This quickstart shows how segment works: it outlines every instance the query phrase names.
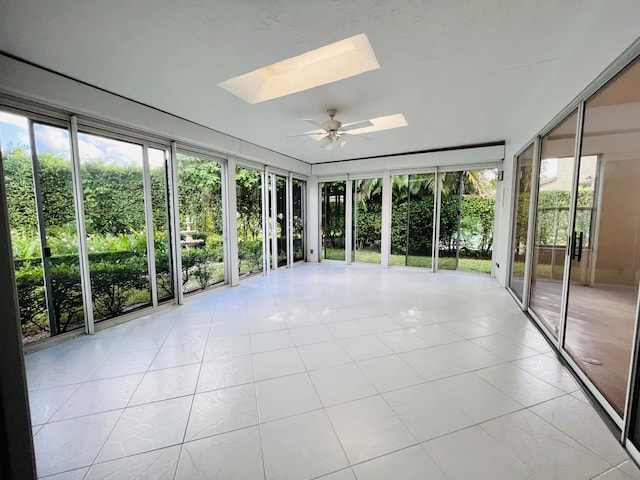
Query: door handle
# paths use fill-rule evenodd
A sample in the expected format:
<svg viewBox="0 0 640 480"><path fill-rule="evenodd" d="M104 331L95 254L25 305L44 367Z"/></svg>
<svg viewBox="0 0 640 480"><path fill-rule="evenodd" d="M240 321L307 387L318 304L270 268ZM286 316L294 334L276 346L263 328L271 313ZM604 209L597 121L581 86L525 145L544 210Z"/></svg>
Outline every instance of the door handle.
<svg viewBox="0 0 640 480"><path fill-rule="evenodd" d="M583 243L584 236L584 232L580 232L579 236L574 230L572 237L572 244L571 248L572 256L571 254L572 259L577 259L578 262L580 262L582 257Z"/></svg>
<svg viewBox="0 0 640 480"><path fill-rule="evenodd" d="M580 262L582 257L583 243L583 232L580 232L578 239L578 251L577 258L578 262Z"/></svg>

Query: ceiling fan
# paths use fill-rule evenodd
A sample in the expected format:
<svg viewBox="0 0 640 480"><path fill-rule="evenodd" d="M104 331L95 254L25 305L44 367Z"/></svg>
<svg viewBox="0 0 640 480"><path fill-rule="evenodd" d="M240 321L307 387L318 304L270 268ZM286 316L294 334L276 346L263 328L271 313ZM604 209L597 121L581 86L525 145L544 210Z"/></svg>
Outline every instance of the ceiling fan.
<svg viewBox="0 0 640 480"><path fill-rule="evenodd" d="M344 124L334 118L337 112L337 109L327 109L330 119L322 123L312 119L305 119L303 120L323 130L321 131L313 131L298 135L290 135L293 136L312 136L323 135L320 139L321 146L327 150L331 151L336 143L341 147L346 144L345 135L351 135L350 131L375 125L371 121L366 120Z"/></svg>

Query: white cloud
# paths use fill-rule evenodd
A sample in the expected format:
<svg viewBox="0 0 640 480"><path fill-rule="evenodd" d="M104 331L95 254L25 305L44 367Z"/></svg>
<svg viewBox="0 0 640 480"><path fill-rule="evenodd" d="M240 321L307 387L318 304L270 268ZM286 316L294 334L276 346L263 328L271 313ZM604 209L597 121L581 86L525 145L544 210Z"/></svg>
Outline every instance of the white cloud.
<svg viewBox="0 0 640 480"><path fill-rule="evenodd" d="M39 152L53 152L63 156L68 159L71 157L70 151L71 149L69 132L65 129L62 128L36 124L35 129L36 143Z"/></svg>
<svg viewBox="0 0 640 480"><path fill-rule="evenodd" d="M0 112L0 123L4 123L11 124L28 130L28 122L27 118L17 115L1 111Z"/></svg>

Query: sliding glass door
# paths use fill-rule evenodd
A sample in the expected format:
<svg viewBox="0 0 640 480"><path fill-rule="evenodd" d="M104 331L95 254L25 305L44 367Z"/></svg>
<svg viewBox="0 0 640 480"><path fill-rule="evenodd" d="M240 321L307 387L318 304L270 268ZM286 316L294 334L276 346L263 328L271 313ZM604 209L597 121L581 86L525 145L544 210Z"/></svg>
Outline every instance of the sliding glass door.
<svg viewBox="0 0 640 480"><path fill-rule="evenodd" d="M76 203L74 198L70 134L68 128L33 121L23 116L0 111L0 152L7 193L8 209L23 340L28 343L84 327L85 311L83 306L78 237L76 226Z"/></svg>
<svg viewBox="0 0 640 480"><path fill-rule="evenodd" d="M392 189L391 250L390 264L428 268L432 268L433 240L435 173L422 173L417 174L393 176L391 180Z"/></svg>
<svg viewBox="0 0 640 480"><path fill-rule="evenodd" d="M321 209L322 243L322 259L337 260L345 261L345 229L346 223L345 219L346 209L346 181L334 181L321 183L321 189L322 195L321 199L322 205Z"/></svg>
<svg viewBox="0 0 640 480"><path fill-rule="evenodd" d="M517 157L517 161L515 173L516 178L514 195L515 215L513 229L511 260L511 268L509 280L509 287L520 301L524 301L525 273L525 265L527 253L527 247L529 227L529 216L531 196L533 165L534 145L532 144Z"/></svg>
<svg viewBox="0 0 640 480"><path fill-rule="evenodd" d="M241 277L253 275L263 272L263 201L262 184L264 174L257 170L237 165L235 175L237 197L236 201L237 207L238 258L239 262L239 273Z"/></svg>
<svg viewBox="0 0 640 480"><path fill-rule="evenodd" d="M365 263L381 263L381 230L382 208L382 178L367 178L352 181L353 194L352 217L352 240L351 261Z"/></svg>
<svg viewBox="0 0 640 480"><path fill-rule="evenodd" d="M637 196L640 191L640 121L640 98L637 81L640 76L640 60L632 65L585 103L582 149L578 173L575 218L570 252L571 264L564 347L578 366L620 415L624 412L638 301L638 292L640 277L640 203Z"/></svg>
<svg viewBox="0 0 640 480"><path fill-rule="evenodd" d="M530 307L552 335L558 337L562 313L563 283L565 272L565 259L567 246L574 167L574 155L578 114L576 110L550 132L542 138L540 168L538 180L536 227L530 290Z"/></svg>
<svg viewBox="0 0 640 480"><path fill-rule="evenodd" d="M438 174L440 194L440 212L438 269L485 273L491 273L491 262L493 243L493 231L495 212L496 169L491 169L446 172Z"/></svg>

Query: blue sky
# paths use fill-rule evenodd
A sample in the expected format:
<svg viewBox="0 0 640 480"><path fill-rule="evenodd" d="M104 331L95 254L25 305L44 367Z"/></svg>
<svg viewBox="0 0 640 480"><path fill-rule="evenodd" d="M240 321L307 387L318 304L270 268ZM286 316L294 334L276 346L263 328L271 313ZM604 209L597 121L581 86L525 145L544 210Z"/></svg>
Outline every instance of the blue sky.
<svg viewBox="0 0 640 480"><path fill-rule="evenodd" d="M126 165L136 164L140 166L142 162L142 146L97 136L79 133L79 149L81 161L88 161L102 159L107 163ZM29 147L28 120L24 117L0 111L0 141L3 149L17 145ZM42 125L36 125L36 135L37 151L42 152L53 152L70 159L69 133L66 129ZM152 167L159 162L161 163L163 154L159 151L150 148L150 162Z"/></svg>

